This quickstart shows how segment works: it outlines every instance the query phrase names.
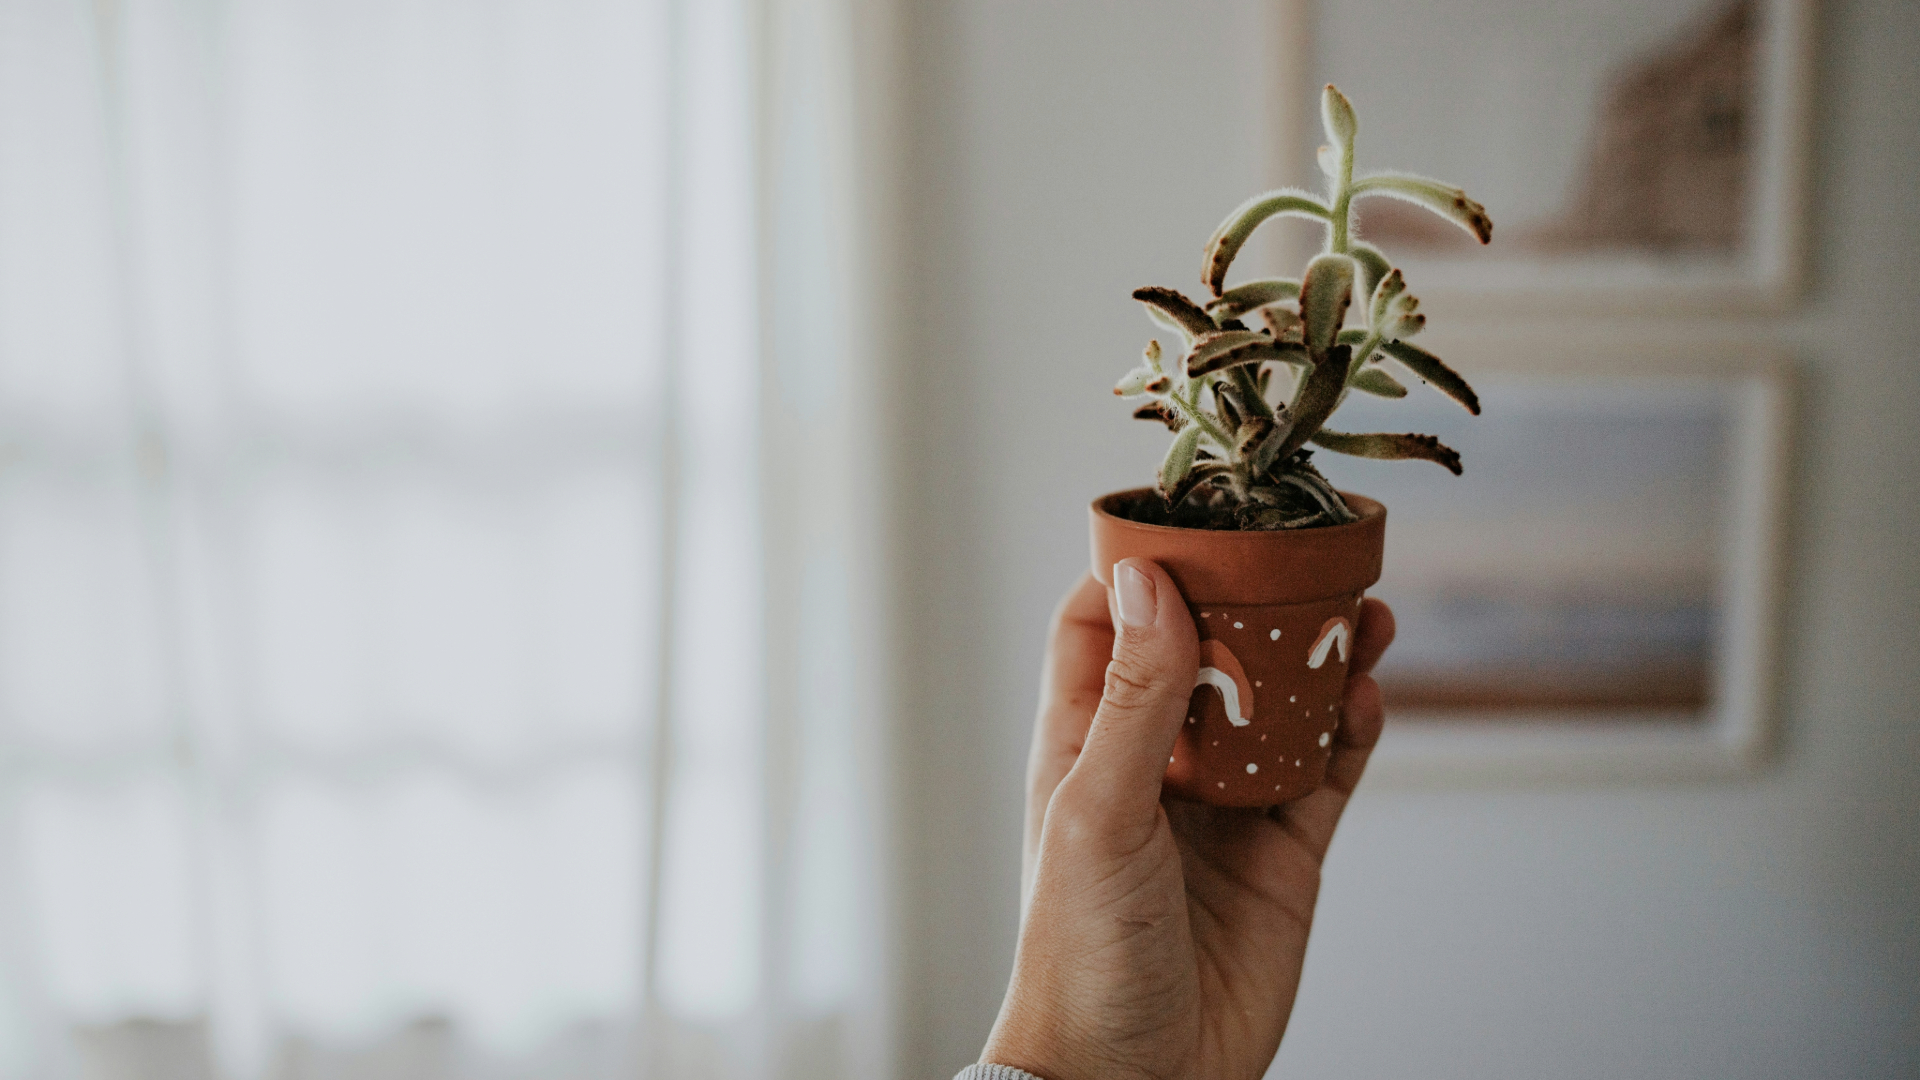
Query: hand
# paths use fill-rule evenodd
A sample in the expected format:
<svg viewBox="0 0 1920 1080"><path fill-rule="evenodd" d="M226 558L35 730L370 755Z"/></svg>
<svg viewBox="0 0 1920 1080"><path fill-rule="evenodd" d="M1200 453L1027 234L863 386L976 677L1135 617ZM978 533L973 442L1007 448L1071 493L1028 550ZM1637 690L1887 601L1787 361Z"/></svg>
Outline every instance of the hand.
<svg viewBox="0 0 1920 1080"><path fill-rule="evenodd" d="M1023 927L1010 988L981 1060L1019 1068L1049 1080L1132 1077L1252 1080L1265 1072L1277 1050L1297 991L1324 857L1338 819L1384 725L1380 690L1368 673L1393 637L1394 623L1387 605L1369 598L1363 605L1342 715L1323 787L1303 800L1267 810L1217 808L1160 797L1162 776L1186 710L1197 667L1197 634L1186 604L1168 575L1150 560L1128 559L1116 566L1112 594L1088 576L1069 595L1055 614L1030 762L1023 886Z"/></svg>

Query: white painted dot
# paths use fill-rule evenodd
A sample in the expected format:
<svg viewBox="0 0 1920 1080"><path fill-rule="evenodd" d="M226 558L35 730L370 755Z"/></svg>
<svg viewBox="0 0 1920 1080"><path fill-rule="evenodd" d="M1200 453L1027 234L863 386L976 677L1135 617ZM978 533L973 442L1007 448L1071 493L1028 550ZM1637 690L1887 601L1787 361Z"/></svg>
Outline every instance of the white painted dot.
<svg viewBox="0 0 1920 1080"><path fill-rule="evenodd" d="M1301 766L1302 762L1299 758L1293 763L1297 767Z"/></svg>
<svg viewBox="0 0 1920 1080"><path fill-rule="evenodd" d="M1202 613L1202 618L1210 618L1211 614L1212 613L1203 611Z"/></svg>
<svg viewBox="0 0 1920 1080"><path fill-rule="evenodd" d="M1194 717L1190 716L1187 719L1187 723L1192 724L1196 722Z"/></svg>
<svg viewBox="0 0 1920 1080"><path fill-rule="evenodd" d="M1281 637L1281 632L1278 628L1270 630L1270 640L1277 640Z"/></svg>
<svg viewBox="0 0 1920 1080"><path fill-rule="evenodd" d="M1233 624L1235 629L1243 629L1245 625L1241 622L1237 621Z"/></svg>
<svg viewBox="0 0 1920 1080"><path fill-rule="evenodd" d="M1212 744L1212 745L1217 746L1219 745L1219 740L1215 740Z"/></svg>
<svg viewBox="0 0 1920 1080"><path fill-rule="evenodd" d="M1263 686L1263 682L1256 680L1254 684L1256 688Z"/></svg>
<svg viewBox="0 0 1920 1080"><path fill-rule="evenodd" d="M1297 695L1291 696L1289 698L1290 703L1297 703Z"/></svg>
<svg viewBox="0 0 1920 1080"><path fill-rule="evenodd" d="M1278 791L1282 790L1282 785L1276 785L1274 791Z"/></svg>
<svg viewBox="0 0 1920 1080"><path fill-rule="evenodd" d="M1225 786L1224 781L1218 781L1216 786L1223 789Z"/></svg>
<svg viewBox="0 0 1920 1080"><path fill-rule="evenodd" d="M1257 764L1249 762L1246 767L1246 771L1250 774L1254 774L1258 772L1258 768Z"/></svg>
<svg viewBox="0 0 1920 1080"><path fill-rule="evenodd" d="M1175 762L1175 757L1170 756L1169 760L1170 764L1176 763Z"/></svg>
<svg viewBox="0 0 1920 1080"><path fill-rule="evenodd" d="M1267 735L1263 734L1260 738L1260 741L1266 741Z"/></svg>
<svg viewBox="0 0 1920 1080"><path fill-rule="evenodd" d="M1324 732L1319 737L1318 743L1322 748L1329 746L1331 732Z"/></svg>

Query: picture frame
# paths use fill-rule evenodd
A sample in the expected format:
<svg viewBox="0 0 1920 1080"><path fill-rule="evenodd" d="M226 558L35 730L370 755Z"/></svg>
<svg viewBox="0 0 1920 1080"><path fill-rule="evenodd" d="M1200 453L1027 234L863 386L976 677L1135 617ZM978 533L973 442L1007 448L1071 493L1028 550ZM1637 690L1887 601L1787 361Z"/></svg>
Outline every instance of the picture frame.
<svg viewBox="0 0 1920 1080"><path fill-rule="evenodd" d="M1390 786L1709 778L1748 775L1763 765L1774 742L1774 682L1795 392L1792 362L1765 342L1728 339L1623 343L1602 338L1546 342L1518 334L1472 344L1433 337L1434 350L1456 362L1481 393L1485 412L1462 416L1457 438L1467 472L1461 479L1412 473L1416 463L1329 463L1338 481L1389 503L1386 575L1371 592L1395 606L1401 635L1377 671L1386 694L1390 722L1369 767L1369 783ZM1529 702L1527 680L1490 680L1494 697L1475 703L1473 678L1454 678L1437 698L1407 676L1424 654L1430 671L1499 673L1501 658L1546 693ZM1422 614L1419 592L1463 575L1469 583L1440 618ZM1603 498L1606 515L1623 509L1621 528L1595 531L1583 491ZM1481 643L1436 649L1435 641L1459 631L1461 610ZM1554 661L1579 653L1589 679L1561 680ZM1544 490L1561 501L1544 511L1501 517ZM1688 523L1687 507L1717 506L1705 532ZM1495 581L1509 596L1476 597L1475 582ZM1474 649L1492 648L1495 666L1475 665ZM1342 420L1359 429L1368 422L1349 405ZM1381 485L1426 493L1425 506ZM1633 646L1635 637L1664 638L1653 651ZM1566 535L1587 536L1588 547L1555 543ZM1638 515L1632 507L1683 509ZM1559 449L1538 432L1561 432ZM1412 400L1383 403L1403 414ZM1602 492L1596 475L1619 481ZM1595 438L1580 442L1582 419Z"/></svg>
<svg viewBox="0 0 1920 1080"><path fill-rule="evenodd" d="M1807 153L1815 6L1812 0L1614 0L1605 4L1543 6L1519 0L1484 0L1469 7L1420 5L1404 0L1272 0L1271 172L1278 186L1321 187L1312 149L1324 140L1316 108L1318 86L1333 81L1354 101L1360 120L1359 170L1410 169L1459 185L1487 207L1497 226L1487 248L1413 208L1382 198L1359 203L1359 235L1377 239L1435 316L1721 314L1775 311L1791 305L1802 291L1807 239ZM1281 265L1299 265L1310 255L1306 230L1273 229L1270 244Z"/></svg>

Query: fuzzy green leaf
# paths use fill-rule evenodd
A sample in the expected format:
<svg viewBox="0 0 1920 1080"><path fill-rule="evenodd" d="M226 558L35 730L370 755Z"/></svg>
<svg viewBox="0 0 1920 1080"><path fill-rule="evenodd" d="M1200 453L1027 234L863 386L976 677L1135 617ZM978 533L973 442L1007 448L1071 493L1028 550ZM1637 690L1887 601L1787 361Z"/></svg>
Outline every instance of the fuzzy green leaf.
<svg viewBox="0 0 1920 1080"><path fill-rule="evenodd" d="M1205 309L1217 322L1240 317L1248 312L1266 305L1299 297L1300 282L1292 279L1271 278L1252 281L1231 288L1206 305Z"/></svg>
<svg viewBox="0 0 1920 1080"><path fill-rule="evenodd" d="M1299 386L1294 403L1287 411L1293 422L1284 443L1275 453L1274 460L1285 460L1301 447L1326 421L1338 404L1345 388L1348 368L1351 358L1351 347L1344 345L1335 345L1315 360L1313 368Z"/></svg>
<svg viewBox="0 0 1920 1080"><path fill-rule="evenodd" d="M1337 180L1340 174L1341 166L1341 155L1338 149L1329 145L1322 145L1316 151L1316 161L1323 175L1330 180Z"/></svg>
<svg viewBox="0 0 1920 1080"><path fill-rule="evenodd" d="M1235 396L1236 403L1243 415L1273 417L1272 407L1265 399L1255 374L1255 367L1251 365L1240 365L1229 369L1227 378L1216 384L1216 392L1223 383Z"/></svg>
<svg viewBox="0 0 1920 1080"><path fill-rule="evenodd" d="M1366 458L1391 460L1414 459L1434 461L1459 476L1462 472L1461 460L1458 453L1429 435L1373 433L1359 434L1342 433L1322 429L1311 440L1317 445L1335 452Z"/></svg>
<svg viewBox="0 0 1920 1080"><path fill-rule="evenodd" d="M1369 311L1368 325L1376 329L1382 328L1386 322L1390 307L1399 296L1405 292L1406 286L1403 274L1396 268L1381 279L1373 291Z"/></svg>
<svg viewBox="0 0 1920 1080"><path fill-rule="evenodd" d="M1425 326L1426 316L1422 313L1414 312L1401 315L1382 331L1382 337L1390 339L1405 339L1416 335Z"/></svg>
<svg viewBox="0 0 1920 1080"><path fill-rule="evenodd" d="M1250 464L1253 476L1265 476L1280 458L1280 453L1287 443L1287 437L1291 431L1291 423L1283 416L1273 420L1261 420L1263 426L1253 438L1243 432L1240 442L1240 456Z"/></svg>
<svg viewBox="0 0 1920 1080"><path fill-rule="evenodd" d="M1230 369L1226 376L1212 382L1212 389L1218 410L1224 419L1229 419L1231 427L1237 429L1242 419L1269 414L1270 410L1258 396L1249 366L1243 365Z"/></svg>
<svg viewBox="0 0 1920 1080"><path fill-rule="evenodd" d="M1184 363L1190 379L1237 365L1283 359L1289 354L1302 351L1298 345L1276 343L1265 333L1249 331L1225 331L1213 335L1197 344Z"/></svg>
<svg viewBox="0 0 1920 1080"><path fill-rule="evenodd" d="M1490 242L1493 225L1483 205L1467 197L1463 190L1436 180L1411 174L1383 173L1363 178L1355 183L1352 190L1354 198L1376 195L1392 197L1424 207L1459 226L1474 236L1483 244Z"/></svg>
<svg viewBox="0 0 1920 1080"><path fill-rule="evenodd" d="M1229 477L1232 471L1230 467L1220 461L1203 459L1196 462L1183 480L1170 491L1160 492L1169 510L1175 508L1190 494L1204 483L1211 481L1217 484Z"/></svg>
<svg viewBox="0 0 1920 1080"><path fill-rule="evenodd" d="M1381 348L1419 377L1464 406L1471 414L1480 415L1481 407L1477 395L1466 381L1435 355L1409 343L1395 340L1383 342Z"/></svg>
<svg viewBox="0 0 1920 1080"><path fill-rule="evenodd" d="M1351 103L1333 84L1329 83L1324 87L1321 102L1321 111L1323 126L1329 142L1343 154L1351 149L1357 129L1357 122Z"/></svg>
<svg viewBox="0 0 1920 1080"><path fill-rule="evenodd" d="M1202 280L1214 295L1219 296L1229 267L1254 230L1262 223L1274 216L1296 216L1326 221L1332 217L1329 208L1308 192L1297 189L1281 189L1257 196L1238 207L1227 217L1209 240L1204 257Z"/></svg>
<svg viewBox="0 0 1920 1080"><path fill-rule="evenodd" d="M1190 425L1180 432L1173 441L1159 469L1158 484L1161 493L1171 505L1193 467L1202 429L1199 425Z"/></svg>
<svg viewBox="0 0 1920 1080"><path fill-rule="evenodd" d="M1233 399L1220 384L1215 384L1215 410L1221 420L1223 429L1230 437L1236 434L1242 423L1242 416Z"/></svg>
<svg viewBox="0 0 1920 1080"><path fill-rule="evenodd" d="M1289 309L1269 306L1261 308L1259 312L1275 342L1304 346L1304 324L1299 315Z"/></svg>
<svg viewBox="0 0 1920 1080"><path fill-rule="evenodd" d="M1183 294L1174 289L1150 285L1134 290L1132 297L1169 318L1175 327L1195 339L1217 332L1218 328L1207 313Z"/></svg>
<svg viewBox="0 0 1920 1080"><path fill-rule="evenodd" d="M1241 425L1237 435L1234 451L1237 459L1251 462L1257 460L1258 453L1264 443L1280 434L1273 421L1264 417L1253 417L1248 419Z"/></svg>
<svg viewBox="0 0 1920 1080"><path fill-rule="evenodd" d="M1354 389L1378 396L1397 399L1406 397L1408 392L1407 388L1382 369L1377 367L1367 366L1351 381L1350 386Z"/></svg>
<svg viewBox="0 0 1920 1080"><path fill-rule="evenodd" d="M1307 363L1307 350L1296 344L1263 341L1214 355L1207 359L1199 366L1189 369L1191 377L1197 377L1239 366L1249 366L1268 361L1298 364Z"/></svg>
<svg viewBox="0 0 1920 1080"><path fill-rule="evenodd" d="M1264 333L1248 330L1216 330L1198 339L1182 363L1191 371L1196 360L1204 360L1220 353L1230 351L1236 347L1271 342L1270 336Z"/></svg>
<svg viewBox="0 0 1920 1080"><path fill-rule="evenodd" d="M1159 327L1177 335L1182 343L1181 348L1189 347L1194 337L1185 327L1162 310L1152 305L1143 305L1149 318Z"/></svg>
<svg viewBox="0 0 1920 1080"><path fill-rule="evenodd" d="M1393 269L1385 255L1377 248L1363 241L1354 241L1349 246L1349 253L1359 266L1359 275L1356 282L1355 295L1356 299L1366 299L1373 296L1378 284L1388 276Z"/></svg>
<svg viewBox="0 0 1920 1080"><path fill-rule="evenodd" d="M1370 335L1370 331L1364 328L1347 328L1340 331L1336 339L1338 343L1353 346L1357 346L1363 343Z"/></svg>
<svg viewBox="0 0 1920 1080"><path fill-rule="evenodd" d="M1304 325L1306 347L1316 362L1334 344L1351 302L1356 268L1354 260L1342 254L1322 253L1310 262L1304 275L1300 300L1300 312Z"/></svg>
<svg viewBox="0 0 1920 1080"><path fill-rule="evenodd" d="M1147 384L1152 380L1163 377L1160 373L1147 366L1143 365L1133 369L1115 384L1113 391L1116 396L1127 397L1137 397L1147 393Z"/></svg>

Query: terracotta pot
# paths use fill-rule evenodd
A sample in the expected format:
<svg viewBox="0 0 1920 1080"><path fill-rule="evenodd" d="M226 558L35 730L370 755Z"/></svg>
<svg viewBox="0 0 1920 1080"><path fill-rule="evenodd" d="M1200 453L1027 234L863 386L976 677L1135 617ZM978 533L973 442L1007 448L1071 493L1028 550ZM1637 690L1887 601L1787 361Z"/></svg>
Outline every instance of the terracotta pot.
<svg viewBox="0 0 1920 1080"><path fill-rule="evenodd" d="M1221 806L1250 807L1274 805L1304 797L1322 784L1341 705L1361 597L1381 574L1386 509L1374 500L1342 492L1361 520L1345 525L1297 530L1246 532L1177 528L1134 522L1113 512L1135 500L1159 498L1150 488L1105 495L1090 507L1093 574L1110 589L1113 564L1129 556L1150 559L1168 571L1191 609L1201 642L1201 668L1163 790L1183 798Z"/></svg>

